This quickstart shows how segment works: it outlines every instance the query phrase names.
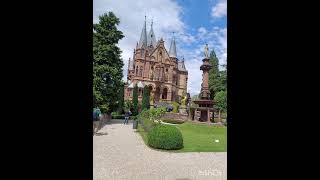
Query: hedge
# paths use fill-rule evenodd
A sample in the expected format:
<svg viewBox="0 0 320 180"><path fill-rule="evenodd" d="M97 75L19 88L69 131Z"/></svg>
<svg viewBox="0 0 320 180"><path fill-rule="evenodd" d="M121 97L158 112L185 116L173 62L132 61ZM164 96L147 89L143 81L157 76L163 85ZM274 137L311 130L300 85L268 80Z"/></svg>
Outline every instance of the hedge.
<svg viewBox="0 0 320 180"><path fill-rule="evenodd" d="M174 126L159 124L158 123L148 134L148 144L149 146L157 149L174 150L180 149L183 148L183 138L181 133L179 129L178 129Z"/></svg>

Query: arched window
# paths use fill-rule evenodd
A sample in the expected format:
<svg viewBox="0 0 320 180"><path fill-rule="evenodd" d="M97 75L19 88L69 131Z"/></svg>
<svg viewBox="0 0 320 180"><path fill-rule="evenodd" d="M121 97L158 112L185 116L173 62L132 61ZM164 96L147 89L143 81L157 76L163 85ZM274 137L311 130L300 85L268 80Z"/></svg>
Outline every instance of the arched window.
<svg viewBox="0 0 320 180"><path fill-rule="evenodd" d="M136 66L136 76L138 76L138 66Z"/></svg>
<svg viewBox="0 0 320 180"><path fill-rule="evenodd" d="M167 95L168 89L166 88L164 88L162 94L162 99L166 100L167 99Z"/></svg>
<svg viewBox="0 0 320 180"><path fill-rule="evenodd" d="M140 75L142 78L143 71L143 67L141 65L140 70Z"/></svg>

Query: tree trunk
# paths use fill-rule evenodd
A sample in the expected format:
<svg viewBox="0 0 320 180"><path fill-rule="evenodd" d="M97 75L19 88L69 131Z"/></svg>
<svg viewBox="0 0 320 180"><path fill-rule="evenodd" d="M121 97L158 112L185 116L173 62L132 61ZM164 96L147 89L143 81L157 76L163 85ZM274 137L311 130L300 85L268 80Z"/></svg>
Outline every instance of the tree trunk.
<svg viewBox="0 0 320 180"><path fill-rule="evenodd" d="M221 122L222 122L221 119L221 109L219 109L218 121Z"/></svg>

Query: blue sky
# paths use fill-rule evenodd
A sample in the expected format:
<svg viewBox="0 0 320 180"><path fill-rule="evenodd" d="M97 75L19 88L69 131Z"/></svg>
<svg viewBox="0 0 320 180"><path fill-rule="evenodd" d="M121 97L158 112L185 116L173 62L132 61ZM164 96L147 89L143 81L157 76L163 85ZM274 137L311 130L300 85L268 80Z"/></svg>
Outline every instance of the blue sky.
<svg viewBox="0 0 320 180"><path fill-rule="evenodd" d="M93 22L98 23L98 16L109 11L113 11L120 20L120 24L118 28L124 33L125 37L118 43L122 51L121 55L125 64L124 69L124 80L126 81L128 59L132 57L136 42L139 40L144 20L145 13L147 17L147 29L149 32L151 20L153 20L153 26L157 40L163 38L165 42L165 47L169 49L174 30L176 39L178 59L184 58L186 67L189 73L188 91L191 95L198 94L200 89L202 74L199 68L202 63L203 55L203 46L208 43L210 52L213 48L219 59L220 64L226 64L227 52L227 0L139 0L93 0Z"/></svg>

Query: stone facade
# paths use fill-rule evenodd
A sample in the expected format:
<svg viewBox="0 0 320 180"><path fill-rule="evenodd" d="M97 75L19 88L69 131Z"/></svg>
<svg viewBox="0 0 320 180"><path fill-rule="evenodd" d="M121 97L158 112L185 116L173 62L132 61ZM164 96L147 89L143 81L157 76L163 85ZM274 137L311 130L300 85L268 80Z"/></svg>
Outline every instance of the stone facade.
<svg viewBox="0 0 320 180"><path fill-rule="evenodd" d="M188 72L185 67L184 60L178 60L176 50L176 45L175 38L173 37L169 51L165 48L163 39L161 38L158 42L156 40L152 25L148 35L146 31L146 21L141 34L140 40L137 44L133 54L133 59L129 58L127 78L127 82L125 86L124 100L132 100L133 91L133 87L137 84L139 88L139 101L142 100L143 89L146 84L149 88L151 93L152 99L154 99L154 103L161 101L166 102L179 101L184 92L187 93Z"/></svg>

